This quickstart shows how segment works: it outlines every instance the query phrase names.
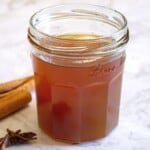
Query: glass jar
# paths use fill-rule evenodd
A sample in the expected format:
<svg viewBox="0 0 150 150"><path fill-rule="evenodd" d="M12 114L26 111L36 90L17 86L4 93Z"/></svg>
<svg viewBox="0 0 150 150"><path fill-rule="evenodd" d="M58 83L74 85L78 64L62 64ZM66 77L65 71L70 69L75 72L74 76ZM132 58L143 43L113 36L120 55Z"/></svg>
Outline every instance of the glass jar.
<svg viewBox="0 0 150 150"><path fill-rule="evenodd" d="M28 38L32 46L32 56L33 68L35 76L37 101L38 119L39 125L47 134L56 139L73 143L77 143L104 137L117 126L119 113L119 109L122 79L125 56L125 47L129 37L128 33L127 22L124 16L117 11L107 8L95 5L81 4L67 4L63 5L55 6L43 9L33 15L30 20L30 24L28 32Z"/></svg>

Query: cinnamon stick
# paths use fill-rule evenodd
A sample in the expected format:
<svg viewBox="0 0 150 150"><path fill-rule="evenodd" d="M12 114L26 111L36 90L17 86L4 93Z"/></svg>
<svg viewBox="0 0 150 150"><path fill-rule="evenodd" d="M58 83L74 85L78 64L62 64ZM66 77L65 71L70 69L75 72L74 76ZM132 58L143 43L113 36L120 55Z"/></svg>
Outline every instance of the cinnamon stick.
<svg viewBox="0 0 150 150"><path fill-rule="evenodd" d="M16 88L19 86L26 84L28 81L33 80L34 77L33 76L30 76L26 77L19 79L14 80L3 83L0 83L0 94L3 93L7 92Z"/></svg>
<svg viewBox="0 0 150 150"><path fill-rule="evenodd" d="M30 92L34 87L34 77L32 76L28 76L30 77L26 77L19 79L15 80L0 84L0 119L5 117L14 112L26 106L31 100L31 96Z"/></svg>
<svg viewBox="0 0 150 150"><path fill-rule="evenodd" d="M30 91L34 89L34 76L27 76L29 77L25 77L20 79L13 80L5 83L1 83L0 86L0 98L8 95L12 93L10 92L14 92L12 91L18 88L21 89L25 89L30 92Z"/></svg>
<svg viewBox="0 0 150 150"><path fill-rule="evenodd" d="M1 98L0 99L0 119L6 116L7 116L12 113L26 106L31 100L31 95L27 90L23 89L17 89L15 90L6 96L5 96Z"/></svg>

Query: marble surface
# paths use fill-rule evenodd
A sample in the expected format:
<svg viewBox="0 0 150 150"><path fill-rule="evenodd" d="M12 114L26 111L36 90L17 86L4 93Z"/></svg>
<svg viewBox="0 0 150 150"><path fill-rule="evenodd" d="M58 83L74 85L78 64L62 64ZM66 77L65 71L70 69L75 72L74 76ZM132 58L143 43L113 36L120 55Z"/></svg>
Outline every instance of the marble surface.
<svg viewBox="0 0 150 150"><path fill-rule="evenodd" d="M120 118L118 127L105 138L76 145L70 145L56 141L46 136L38 127L37 122L35 96L28 107L0 121L0 137L5 133L5 129L8 127L14 130L20 128L24 131L28 131L31 130L39 134L37 142L29 146L23 146L8 148L11 150L18 150L16 149L24 150L28 149L39 150L68 150L72 149L79 150L148 150L150 149L150 45L150 19L149 15L150 11L150 4L149 0L128 0L124 1L120 0L110 0L105 1L99 0L88 1L88 3L103 4L116 9L124 13L128 20L130 31L130 42L127 48L127 57L124 77L121 103L120 110ZM60 3L69 2L64 0L42 0L44 1L36 0L1 0L0 3L0 82L6 81L27 75L32 74L32 68L30 58L30 51L26 37L29 17L37 10L46 6ZM86 2L85 0L81 2Z"/></svg>

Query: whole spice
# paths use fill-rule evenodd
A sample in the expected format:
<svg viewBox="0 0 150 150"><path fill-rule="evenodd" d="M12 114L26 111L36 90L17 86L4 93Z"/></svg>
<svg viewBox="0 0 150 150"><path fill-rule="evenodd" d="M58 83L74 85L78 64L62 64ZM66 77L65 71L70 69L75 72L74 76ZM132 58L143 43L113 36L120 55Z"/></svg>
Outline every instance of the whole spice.
<svg viewBox="0 0 150 150"><path fill-rule="evenodd" d="M20 86L23 86L24 85L25 87L26 83L27 83L32 80L33 80L34 77L32 76L27 76L29 77L25 77L23 78L10 81L4 83L0 83L0 94L2 94L9 91L14 89Z"/></svg>
<svg viewBox="0 0 150 150"><path fill-rule="evenodd" d="M33 140L36 140L36 138L37 140L36 133L32 132L23 132L23 134L19 128L19 130L13 131L9 129L7 129L7 134L2 138L0 138L0 150L2 150L6 147L14 145L26 144Z"/></svg>
<svg viewBox="0 0 150 150"><path fill-rule="evenodd" d="M12 92L6 96L5 96L1 98L0 99L0 119L20 109L26 106L31 100L31 94L27 91L23 89L22 90L20 89L16 89L16 90Z"/></svg>
<svg viewBox="0 0 150 150"><path fill-rule="evenodd" d="M29 76L31 77L22 78L22 79L15 80L0 84L0 115L0 119L3 118L8 115L24 107L31 101L31 97L30 90L34 88L34 80L33 76Z"/></svg>

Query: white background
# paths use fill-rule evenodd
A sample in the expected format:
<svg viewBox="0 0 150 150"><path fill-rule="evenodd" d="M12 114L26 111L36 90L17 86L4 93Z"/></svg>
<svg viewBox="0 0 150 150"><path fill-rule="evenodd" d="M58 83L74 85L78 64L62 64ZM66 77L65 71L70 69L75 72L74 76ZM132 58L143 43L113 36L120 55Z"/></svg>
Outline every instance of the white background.
<svg viewBox="0 0 150 150"><path fill-rule="evenodd" d="M33 102L27 108L0 121L0 135L4 134L6 128L11 126L12 129L16 129L20 128L24 130L31 130L37 132L39 138L35 146L28 148L19 147L19 149L34 149L38 150L41 149L45 150L54 149L60 150L69 149L82 150L80 149L93 150L150 150L150 16L149 18L150 10L150 0L89 0L83 0L82 3L86 2L96 4L106 5L122 12L127 17L130 31L130 41L127 50L127 57L124 78L120 113L120 122L118 127L107 137L101 140L89 142L78 145L67 145L55 141L49 138L40 131L37 125L35 104L35 100L33 97ZM75 1L65 0L0 0L0 82L24 76L32 73L32 68L30 58L30 49L26 37L29 17L37 10L46 6L56 4L67 2L81 2L78 0Z"/></svg>

